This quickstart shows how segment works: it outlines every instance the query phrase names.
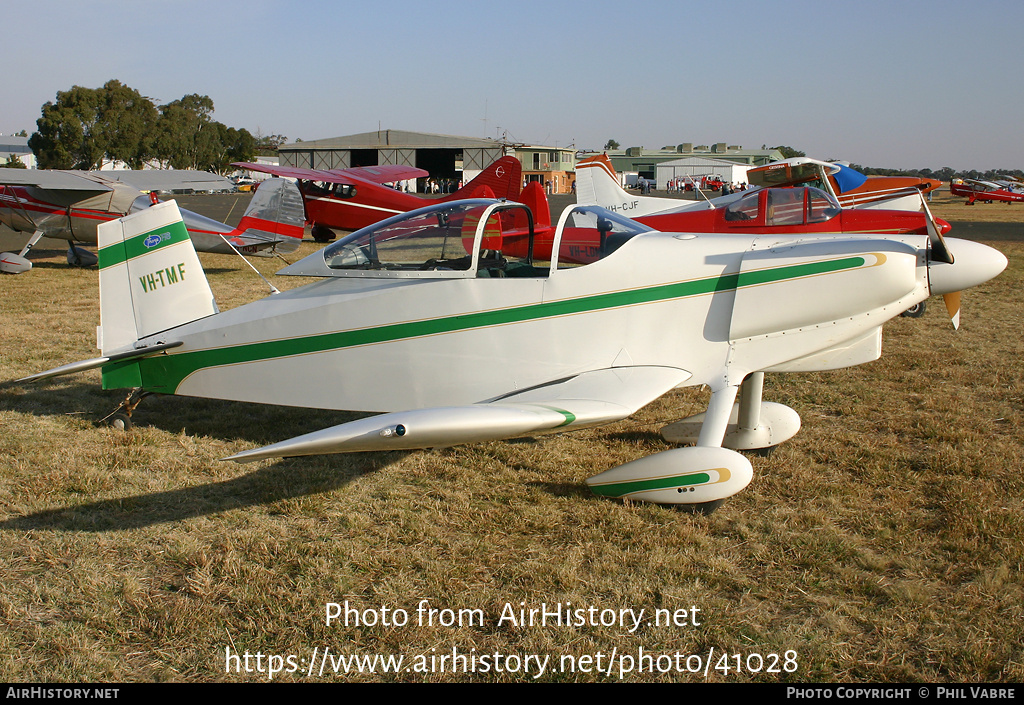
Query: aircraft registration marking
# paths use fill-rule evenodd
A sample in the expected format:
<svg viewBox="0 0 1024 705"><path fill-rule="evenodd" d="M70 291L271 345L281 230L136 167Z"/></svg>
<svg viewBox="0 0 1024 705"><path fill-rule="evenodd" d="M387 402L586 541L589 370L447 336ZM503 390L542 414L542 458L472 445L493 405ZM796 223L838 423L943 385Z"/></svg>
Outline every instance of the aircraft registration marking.
<svg viewBox="0 0 1024 705"><path fill-rule="evenodd" d="M639 200L635 200L631 201L628 201L621 204L609 205L607 209L613 212L623 212L637 208L639 204Z"/></svg>
<svg viewBox="0 0 1024 705"><path fill-rule="evenodd" d="M154 272L139 277L144 293L150 293L157 289L172 285L184 280L185 276L185 263L182 262L170 267L159 269Z"/></svg>

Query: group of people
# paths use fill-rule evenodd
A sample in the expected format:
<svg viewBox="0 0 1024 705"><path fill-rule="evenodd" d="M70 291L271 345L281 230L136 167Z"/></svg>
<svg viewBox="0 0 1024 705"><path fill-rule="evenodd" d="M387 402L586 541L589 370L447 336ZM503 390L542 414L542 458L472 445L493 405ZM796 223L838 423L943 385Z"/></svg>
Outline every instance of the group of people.
<svg viewBox="0 0 1024 705"><path fill-rule="evenodd" d="M700 177L679 177L668 181L665 188L669 192L676 192L691 191L695 188L702 190L721 190L723 196L740 191L745 191L748 187L745 182L724 182L716 176L705 175ZM648 193L651 187L650 182L641 178L640 181L647 183L647 190L641 189L641 193Z"/></svg>

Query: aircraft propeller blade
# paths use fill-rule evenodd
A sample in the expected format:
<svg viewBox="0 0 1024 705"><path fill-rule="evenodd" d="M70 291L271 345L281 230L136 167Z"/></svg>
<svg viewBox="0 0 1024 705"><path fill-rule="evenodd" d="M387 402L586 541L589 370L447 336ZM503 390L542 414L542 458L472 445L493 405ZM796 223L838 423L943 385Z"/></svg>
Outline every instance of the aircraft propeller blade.
<svg viewBox="0 0 1024 705"><path fill-rule="evenodd" d="M931 246L931 258L933 261L944 262L950 264L954 264L954 259L942 236L941 231L936 225L934 216L931 212L923 193L920 194L923 209L926 219L926 224Z"/></svg>
<svg viewBox="0 0 1024 705"><path fill-rule="evenodd" d="M931 246L931 258L936 261L954 264L954 259L942 236L941 231L937 226L923 193L920 193L923 210L926 217L926 224ZM943 294L944 301L955 331L958 330L960 321L960 308L961 298L960 291Z"/></svg>
<svg viewBox="0 0 1024 705"><path fill-rule="evenodd" d="M960 320L960 312L961 292L958 291L945 294L943 296L944 301L952 322L954 329L958 331Z"/></svg>

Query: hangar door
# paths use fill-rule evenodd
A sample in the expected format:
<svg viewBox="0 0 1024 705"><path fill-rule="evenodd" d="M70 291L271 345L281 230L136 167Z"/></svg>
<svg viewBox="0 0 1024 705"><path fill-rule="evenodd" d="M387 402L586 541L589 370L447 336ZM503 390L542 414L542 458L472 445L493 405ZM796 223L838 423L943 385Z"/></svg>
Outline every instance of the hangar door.
<svg viewBox="0 0 1024 705"><path fill-rule="evenodd" d="M473 148L463 150L463 172L480 171L484 169L492 163L503 156L501 148Z"/></svg>

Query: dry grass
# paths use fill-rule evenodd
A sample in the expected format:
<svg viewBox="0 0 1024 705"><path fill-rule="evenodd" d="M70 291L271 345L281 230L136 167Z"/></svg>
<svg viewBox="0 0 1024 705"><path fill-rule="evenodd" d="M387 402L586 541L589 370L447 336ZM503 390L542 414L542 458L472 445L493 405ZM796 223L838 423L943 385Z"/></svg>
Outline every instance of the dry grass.
<svg viewBox="0 0 1024 705"><path fill-rule="evenodd" d="M217 461L235 451L339 422L347 415L170 397L146 399L135 416L139 426L127 434L92 425L118 404L120 394L100 391L96 372L41 385L0 389L0 681L261 681L265 673L225 673L225 650L305 657L328 646L332 653L434 655L464 652L547 655L654 654L799 653L797 673L630 674L629 680L1019 681L1023 679L1024 445L1020 299L1024 244L1000 242L1011 266L999 279L964 295L963 328L954 334L935 300L922 320L896 319L887 326L885 355L877 363L834 373L769 376L765 398L792 405L803 417L803 431L768 457L754 457L755 481L710 517L691 516L667 507L601 500L588 494L582 479L624 461L667 448L655 431L668 421L702 410L707 395L695 389L670 394L621 424L543 439L472 445L437 451L365 454L284 460L241 466ZM96 273L67 270L56 251L44 253L32 274L3 278L5 321L0 380L95 355ZM700 626L578 627L497 625L503 607L524 602L639 610L700 608ZM203 257L223 309L263 295L260 283L225 258ZM364 609L407 609L414 622L404 627L325 625L325 603L348 600ZM528 675L419 673L313 676L313 680L527 680ZM482 610L485 624L445 627L414 624L420 599L438 608ZM549 671L543 680L618 680L617 675ZM1019 209L997 205L973 207L973 212ZM279 674L276 680L300 680L303 674ZM268 274L277 265L256 260ZM304 282L280 277L278 286Z"/></svg>

